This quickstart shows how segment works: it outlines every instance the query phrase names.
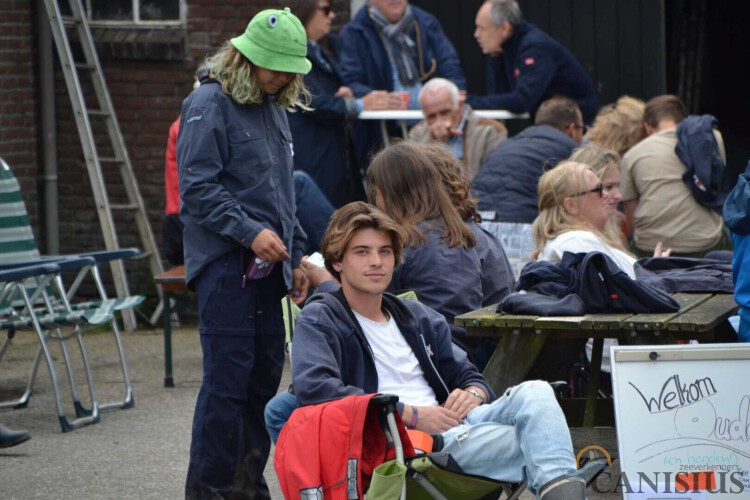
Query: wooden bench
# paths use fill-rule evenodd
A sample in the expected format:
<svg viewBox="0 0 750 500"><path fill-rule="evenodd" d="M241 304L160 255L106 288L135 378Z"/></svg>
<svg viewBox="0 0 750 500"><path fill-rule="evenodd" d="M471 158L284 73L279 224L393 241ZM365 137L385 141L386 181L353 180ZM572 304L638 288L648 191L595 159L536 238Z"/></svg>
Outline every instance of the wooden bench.
<svg viewBox="0 0 750 500"><path fill-rule="evenodd" d="M173 308L173 301L177 307L189 291L186 285L184 264L166 271L158 275L154 278L154 282L162 287L164 305L162 313L165 357L164 361L165 365L165 370L164 387L174 387L174 382L172 370L172 345L171 340L172 330L171 317L178 307Z"/></svg>

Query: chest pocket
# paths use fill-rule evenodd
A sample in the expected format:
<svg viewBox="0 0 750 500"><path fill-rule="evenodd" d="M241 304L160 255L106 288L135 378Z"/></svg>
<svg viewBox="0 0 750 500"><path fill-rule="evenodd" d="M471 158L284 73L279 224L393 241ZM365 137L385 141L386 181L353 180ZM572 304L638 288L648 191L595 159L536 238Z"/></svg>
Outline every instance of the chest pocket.
<svg viewBox="0 0 750 500"><path fill-rule="evenodd" d="M271 154L266 139L266 133L264 129L260 128L236 128L228 132L229 153L230 163L237 168L248 169L254 172L259 172L270 168L271 164Z"/></svg>
<svg viewBox="0 0 750 500"><path fill-rule="evenodd" d="M292 157L294 156L293 141L291 131L287 128L282 128L280 129L282 140L282 146L290 155Z"/></svg>

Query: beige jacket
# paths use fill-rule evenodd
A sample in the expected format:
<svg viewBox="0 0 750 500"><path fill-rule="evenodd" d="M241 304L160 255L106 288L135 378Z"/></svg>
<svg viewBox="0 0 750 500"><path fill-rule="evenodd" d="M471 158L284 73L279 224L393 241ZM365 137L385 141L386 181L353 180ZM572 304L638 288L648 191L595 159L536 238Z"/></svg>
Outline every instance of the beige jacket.
<svg viewBox="0 0 750 500"><path fill-rule="evenodd" d="M474 178L486 156L499 144L507 138L507 130L503 123L498 121L484 118L476 115L467 104L466 107L468 111L467 119L464 128L464 154L463 163L470 180ZM409 133L409 139L419 143L437 142L430 137L428 124L423 120L413 127Z"/></svg>

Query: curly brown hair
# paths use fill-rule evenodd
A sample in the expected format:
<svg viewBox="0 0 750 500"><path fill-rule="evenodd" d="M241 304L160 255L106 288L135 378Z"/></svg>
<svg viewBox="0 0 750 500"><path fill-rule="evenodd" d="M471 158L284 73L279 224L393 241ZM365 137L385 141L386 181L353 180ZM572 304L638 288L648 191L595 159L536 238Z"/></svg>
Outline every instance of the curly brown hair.
<svg viewBox="0 0 750 500"><path fill-rule="evenodd" d="M478 212L478 200L471 195L469 178L464 169L463 165L447 147L438 143L430 143L417 145L430 160L442 179L443 185L452 202L457 209L462 219L466 221L481 222L481 217Z"/></svg>

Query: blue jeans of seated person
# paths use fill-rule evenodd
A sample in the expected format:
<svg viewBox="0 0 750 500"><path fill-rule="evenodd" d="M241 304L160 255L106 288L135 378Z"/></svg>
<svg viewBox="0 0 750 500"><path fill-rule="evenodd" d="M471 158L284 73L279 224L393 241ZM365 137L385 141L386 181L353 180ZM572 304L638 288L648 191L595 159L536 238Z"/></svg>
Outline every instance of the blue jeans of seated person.
<svg viewBox="0 0 750 500"><path fill-rule="evenodd" d="M286 390L276 395L266 406L264 412L264 417L267 431L274 444L276 444L280 433L284 425L288 420L293 412L300 406L295 395Z"/></svg>
<svg viewBox="0 0 750 500"><path fill-rule="evenodd" d="M516 482L528 477L529 489L537 493L542 486L551 480L575 472L576 464L570 435L565 418L549 384L542 381L528 381L507 390L502 396L491 403L475 408L466 418L462 424L442 434L444 442L443 451L450 453L464 472L503 481ZM298 404L294 395L286 391L274 397L265 408L265 419L269 434L275 438Z"/></svg>
<svg viewBox="0 0 750 500"><path fill-rule="evenodd" d="M303 171L295 170L293 174L296 208L296 216L307 237L307 242L305 252L307 256L319 250L319 246L331 216L335 209L311 177Z"/></svg>

